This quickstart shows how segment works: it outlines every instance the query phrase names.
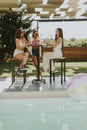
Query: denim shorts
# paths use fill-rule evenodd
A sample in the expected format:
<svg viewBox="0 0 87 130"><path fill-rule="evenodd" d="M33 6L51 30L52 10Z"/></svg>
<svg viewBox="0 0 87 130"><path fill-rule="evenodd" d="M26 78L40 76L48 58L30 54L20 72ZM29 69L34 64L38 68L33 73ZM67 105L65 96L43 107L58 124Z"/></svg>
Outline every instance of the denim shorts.
<svg viewBox="0 0 87 130"><path fill-rule="evenodd" d="M37 56L38 58L39 54L39 48L32 48L32 56Z"/></svg>

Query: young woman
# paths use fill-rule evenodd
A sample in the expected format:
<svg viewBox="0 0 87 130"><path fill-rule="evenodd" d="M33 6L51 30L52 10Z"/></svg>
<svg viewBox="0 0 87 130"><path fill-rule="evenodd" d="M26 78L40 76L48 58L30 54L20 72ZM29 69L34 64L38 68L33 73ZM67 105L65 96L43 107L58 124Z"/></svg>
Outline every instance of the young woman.
<svg viewBox="0 0 87 130"><path fill-rule="evenodd" d="M43 67L44 71L48 71L49 67L49 65L50 59L57 58L59 58L63 56L62 52L63 42L63 32L61 28L57 28L55 36L55 43L54 44L52 43L47 43L45 44L49 45L53 47L53 52L44 52L43 57ZM54 72L55 68L53 62L52 65L52 69Z"/></svg>
<svg viewBox="0 0 87 130"><path fill-rule="evenodd" d="M32 38L32 42L31 40L32 44L31 47L32 45L32 58L34 62L34 64L36 68L36 77L38 77L38 64L39 52L38 54L39 50L38 46L40 45L40 41L38 37L39 35L38 36L38 31L34 30L33 33ZM40 71L40 75L41 77L41 73Z"/></svg>
<svg viewBox="0 0 87 130"><path fill-rule="evenodd" d="M25 67L27 66L25 66L28 60L29 54L28 50L27 52L24 52L24 48L25 49L27 45L30 45L30 42L29 44L25 38L24 39L24 34L22 30L21 29L17 29L15 35L15 40L16 48L14 52L13 57L18 60L19 60L23 61L21 62L17 72L18 74L22 75L23 70L27 70L26 69Z"/></svg>

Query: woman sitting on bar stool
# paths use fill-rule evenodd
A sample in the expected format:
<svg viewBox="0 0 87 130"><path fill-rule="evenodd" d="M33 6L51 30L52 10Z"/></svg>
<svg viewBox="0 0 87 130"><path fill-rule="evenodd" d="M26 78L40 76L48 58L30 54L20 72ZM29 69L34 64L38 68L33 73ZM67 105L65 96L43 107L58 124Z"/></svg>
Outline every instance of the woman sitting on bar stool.
<svg viewBox="0 0 87 130"><path fill-rule="evenodd" d="M17 29L15 35L15 39L16 49L14 51L13 58L17 60L21 60L23 62L21 62L19 67L17 71L18 74L22 75L23 73L22 74L23 70L26 70L26 64L28 60L29 54L29 52L28 51L24 51L25 48L29 45L31 44L24 38L24 34L22 30L21 29Z"/></svg>
<svg viewBox="0 0 87 130"><path fill-rule="evenodd" d="M52 43L47 43L46 41L46 44L52 46L53 48L53 52L44 52L43 57L43 68L46 73L49 69L50 58L51 59L56 58L60 58L64 55L62 54L63 40L63 32L61 28L57 28L55 36L55 43L54 44ZM52 71L55 71L55 67L53 61L52 64Z"/></svg>

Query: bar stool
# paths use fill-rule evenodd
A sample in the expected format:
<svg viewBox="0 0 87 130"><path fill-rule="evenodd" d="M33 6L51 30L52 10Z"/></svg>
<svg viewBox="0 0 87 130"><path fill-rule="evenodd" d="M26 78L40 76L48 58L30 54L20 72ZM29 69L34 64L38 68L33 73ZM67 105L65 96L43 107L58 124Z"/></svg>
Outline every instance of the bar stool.
<svg viewBox="0 0 87 130"><path fill-rule="evenodd" d="M52 76L53 78L54 83L55 81L55 74L56 76L59 72L61 75L61 84L63 84L66 80L66 72L65 74L66 70L66 61L65 63L66 58L64 57L60 57L62 58L58 58L50 59L50 83L52 83ZM52 71L52 61L53 61L55 65L55 62L61 62L61 68L60 72L58 71Z"/></svg>
<svg viewBox="0 0 87 130"><path fill-rule="evenodd" d="M15 69L15 65L16 63L20 63L20 61L14 58L11 59L12 69L12 86L14 84L16 75ZM25 85L26 81L26 70L23 70L23 76L22 74L23 78L23 87Z"/></svg>

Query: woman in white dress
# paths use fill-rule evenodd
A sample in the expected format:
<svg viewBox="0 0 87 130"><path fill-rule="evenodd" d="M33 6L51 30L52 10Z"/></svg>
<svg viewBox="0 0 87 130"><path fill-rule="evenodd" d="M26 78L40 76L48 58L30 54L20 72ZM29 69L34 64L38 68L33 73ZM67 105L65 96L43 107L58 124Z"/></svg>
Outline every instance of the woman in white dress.
<svg viewBox="0 0 87 130"><path fill-rule="evenodd" d="M47 43L45 44L49 45L53 47L53 52L44 52L43 57L43 68L45 72L47 72L49 68L49 65L50 59L57 58L61 58L63 55L62 51L63 43L63 32L61 28L57 28L55 36L55 43L54 44L52 43ZM52 64L52 69L54 72L55 68L55 67L53 63Z"/></svg>
<svg viewBox="0 0 87 130"><path fill-rule="evenodd" d="M17 29L16 33L15 34L15 39L16 49L14 50L13 57L18 60L19 60L23 61L21 62L19 67L17 73L21 75L24 74L22 73L24 69L25 70L26 70L25 66L28 60L29 54L28 50L26 53L24 50L27 46L27 45L31 45L30 44L24 37L24 34L22 30L21 29Z"/></svg>

